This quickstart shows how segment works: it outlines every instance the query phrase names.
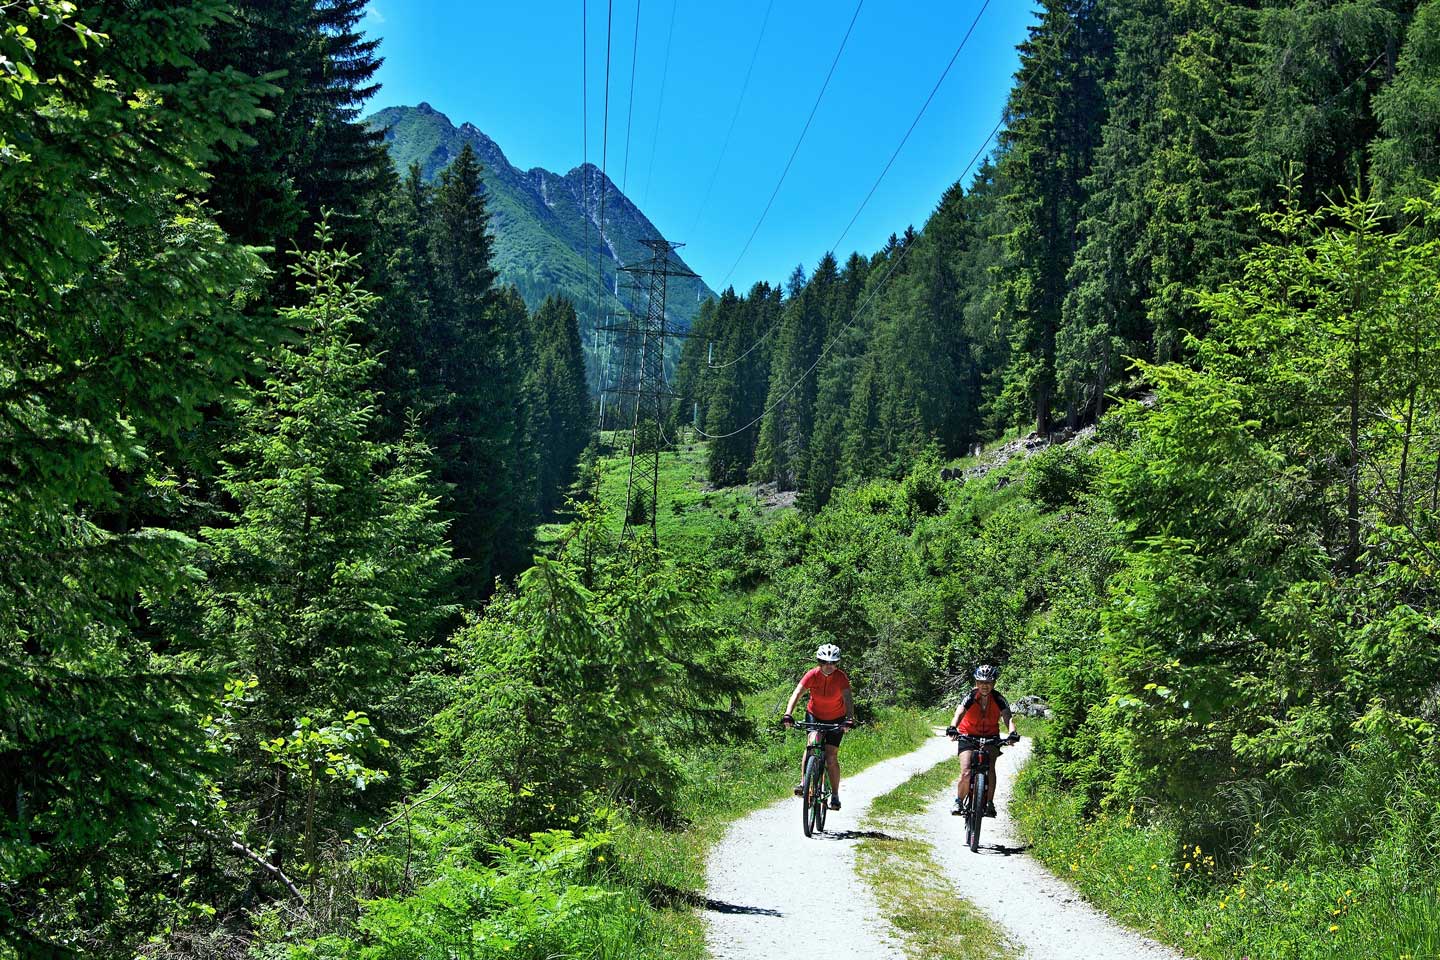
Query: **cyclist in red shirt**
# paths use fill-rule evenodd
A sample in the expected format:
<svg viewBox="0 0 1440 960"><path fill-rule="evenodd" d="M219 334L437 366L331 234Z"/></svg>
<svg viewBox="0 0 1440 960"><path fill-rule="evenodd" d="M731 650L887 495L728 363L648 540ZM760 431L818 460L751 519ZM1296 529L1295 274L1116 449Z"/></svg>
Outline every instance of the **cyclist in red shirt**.
<svg viewBox="0 0 1440 960"><path fill-rule="evenodd" d="M794 724L793 712L802 694L808 690L809 696L806 708L806 719L813 722L828 723L843 723L847 729L856 723L850 682L846 673L839 668L841 653L837 645L825 643L816 650L817 666L808 671L800 680L791 695L782 720L787 727ZM845 730L836 730L822 733L812 731L811 738L822 738L825 746L825 757L832 789L829 804L831 810L842 809L839 795L840 775L838 749ZM797 797L802 791L802 786L798 784L795 790ZM802 784L804 759L802 753Z"/></svg>
<svg viewBox="0 0 1440 960"><path fill-rule="evenodd" d="M969 785L971 759L977 744L974 737L998 737L1001 722L1007 726L1009 743L1019 739L1007 700L994 687L999 671L994 665L984 664L976 668L974 674L975 686L958 704L948 732L952 738L961 742L962 773L957 785L957 795L953 811L958 814ZM993 802L995 778L991 777L986 785L985 816L993 818L997 814ZM993 766L1000 754L999 744L987 748Z"/></svg>

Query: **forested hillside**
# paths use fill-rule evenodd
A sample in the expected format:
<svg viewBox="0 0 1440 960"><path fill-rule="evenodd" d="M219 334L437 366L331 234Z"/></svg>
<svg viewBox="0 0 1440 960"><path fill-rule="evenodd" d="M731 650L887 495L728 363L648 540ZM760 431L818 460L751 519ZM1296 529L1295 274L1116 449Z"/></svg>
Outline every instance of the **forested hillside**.
<svg viewBox="0 0 1440 960"><path fill-rule="evenodd" d="M396 173L378 132L360 120L380 54L359 28L362 0L205 0L189 4L36 1L0 12L0 958L700 958L704 848L726 818L788 794L801 742L774 729L783 700L818 642L841 645L865 726L844 741L847 766L912 748L982 659L1001 664L1003 692L1042 694L1052 707L1020 803L1035 852L1110 911L1199 957L1440 956L1440 228L1440 0L1045 0L1026 44L995 150L940 198L931 218L871 255L816 251L814 269L705 302L668 389L679 396L658 436L689 441L666 475L686 484L701 456L711 483L797 490L799 509L762 507L751 493L693 488L652 508L691 534L668 545L618 536L613 489L626 439L597 436L576 302L558 296L532 303L502 280L484 159L466 144L442 168Z"/></svg>
<svg viewBox="0 0 1440 960"><path fill-rule="evenodd" d="M728 291L695 322L710 339L691 342L681 362L672 426L691 422L716 439L711 473L716 482L772 478L818 508L839 484L876 475L898 475L933 440L950 456L1013 428L1044 434L1093 422L1115 399L1146 389L1135 363L1191 360L1213 321L1197 293L1245 283L1241 257L1277 235L1264 213L1312 213L1356 201L1376 203L1376 231L1391 234L1413 219L1403 208L1439 171L1432 5L1412 2L1190 3L1047 2L1020 53L1020 64L995 153L943 196L921 230L906 229L869 256L832 251L793 277L785 290Z"/></svg>

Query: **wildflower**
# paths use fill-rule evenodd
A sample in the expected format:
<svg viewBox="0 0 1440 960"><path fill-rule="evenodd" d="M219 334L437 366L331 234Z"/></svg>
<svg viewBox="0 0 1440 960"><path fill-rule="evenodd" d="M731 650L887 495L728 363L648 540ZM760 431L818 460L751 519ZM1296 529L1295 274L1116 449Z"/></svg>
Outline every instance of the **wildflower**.
<svg viewBox="0 0 1440 960"><path fill-rule="evenodd" d="M1331 924L1328 928L1329 932L1334 932L1338 930L1339 926L1335 924Z"/></svg>
<svg viewBox="0 0 1440 960"><path fill-rule="evenodd" d="M597 857L599 862L605 862L606 857L602 854Z"/></svg>

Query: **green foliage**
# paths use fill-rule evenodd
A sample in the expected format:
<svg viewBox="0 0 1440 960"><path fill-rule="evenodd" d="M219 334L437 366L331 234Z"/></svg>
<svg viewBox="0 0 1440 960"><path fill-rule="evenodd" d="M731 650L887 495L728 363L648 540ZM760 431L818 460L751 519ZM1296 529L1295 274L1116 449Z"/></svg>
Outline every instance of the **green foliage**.
<svg viewBox="0 0 1440 960"><path fill-rule="evenodd" d="M412 960L458 956L478 958L529 958L541 960L557 956L628 956L643 939L644 903L635 892L603 884L608 838L604 833L577 836L567 830L537 832L527 840L511 840L492 848L493 863L458 862L449 864L439 877L407 896L383 898L366 903L354 937L330 936L296 946L287 955L294 960Z"/></svg>
<svg viewBox="0 0 1440 960"><path fill-rule="evenodd" d="M236 434L225 450L218 483L232 505L225 525L205 528L210 578L196 602L206 636L259 680L241 717L242 742L235 749L233 816L247 835L253 826L280 866L298 838L303 837L308 865L316 860L317 810L327 835L341 827L352 799L347 795L319 796L310 753L324 720L365 706L391 736L416 730L426 705L414 701L408 682L419 670L434 627L453 611L439 593L453 564L427 470L430 453L413 435L396 444L378 441L374 392L368 385L378 361L352 338L375 300L353 280L355 257L332 249L327 224L321 223L315 251L299 255L295 270L305 303L282 313L303 339L273 351L262 385L235 400ZM273 788L258 795L245 787L262 779L272 779ZM190 616L183 606L171 616ZM352 717L345 724L369 725Z"/></svg>
<svg viewBox="0 0 1440 960"><path fill-rule="evenodd" d="M493 837L522 835L554 820L554 810L583 812L590 796L617 798L641 810L661 816L672 814L681 779L671 747L704 730L712 736L726 728L724 710L741 685L715 657L720 638L702 582L633 544L619 555L603 557L591 575L594 591L581 583L581 569L563 561L541 560L520 579L518 593L496 597L484 618L472 621L454 638L464 675L453 704L437 718L438 750L464 783L459 795L468 819Z"/></svg>
<svg viewBox="0 0 1440 960"><path fill-rule="evenodd" d="M1236 834L1216 842L1165 821L1143 819L1139 808L1087 816L1084 804L1067 799L1044 765L1031 764L1021 776L1018 802L1011 803L1036 854L1108 913L1202 958L1259 957L1322 958L1359 953L1398 958L1428 956L1440 948L1440 920L1433 898L1440 824L1435 815L1434 767L1410 768L1411 758L1393 755L1369 737L1336 761L1329 781L1281 805L1257 805L1236 795L1246 819Z"/></svg>
<svg viewBox="0 0 1440 960"><path fill-rule="evenodd" d="M1066 445L1051 448L1032 457L1027 465L1024 489L1026 497L1048 510L1055 510L1079 503L1095 485L1099 471L1095 455L1074 446Z"/></svg>
<svg viewBox="0 0 1440 960"><path fill-rule="evenodd" d="M266 85L230 71L211 72L193 64L205 31L224 11L218 2L148 10L145 18L111 7L87 9L45 1L7 7L0 28L0 208L6 211L0 251L0 529L5 575L0 585L0 890L0 937L27 952L60 954L91 937L129 943L156 921L145 902L126 915L128 868L155 855L168 813L196 788L207 763L195 717L219 680L197 668L195 650L172 643L149 622L144 605L181 591L195 576L193 539L147 507L176 499L175 472L191 452L201 417L238 379L253 344L271 332L265 324L244 322L236 305L264 272L254 253L227 240L196 197L206 186L198 168L220 143L242 140Z"/></svg>

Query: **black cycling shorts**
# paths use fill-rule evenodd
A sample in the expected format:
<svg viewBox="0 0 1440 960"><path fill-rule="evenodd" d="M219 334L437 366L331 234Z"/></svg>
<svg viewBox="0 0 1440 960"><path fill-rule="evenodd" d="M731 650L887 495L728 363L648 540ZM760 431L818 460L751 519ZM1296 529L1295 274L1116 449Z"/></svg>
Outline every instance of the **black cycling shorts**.
<svg viewBox="0 0 1440 960"><path fill-rule="evenodd" d="M976 738L964 735L961 735L957 741L958 751L977 750L980 746L979 742ZM1002 751L999 743L994 743L985 749L993 761L1001 755Z"/></svg>
<svg viewBox="0 0 1440 960"><path fill-rule="evenodd" d="M827 731L820 732L822 742L827 746L834 746L838 748L846 730L840 729ZM807 711L806 718L808 722L831 723L839 723L843 722L844 718L837 720L819 720Z"/></svg>

